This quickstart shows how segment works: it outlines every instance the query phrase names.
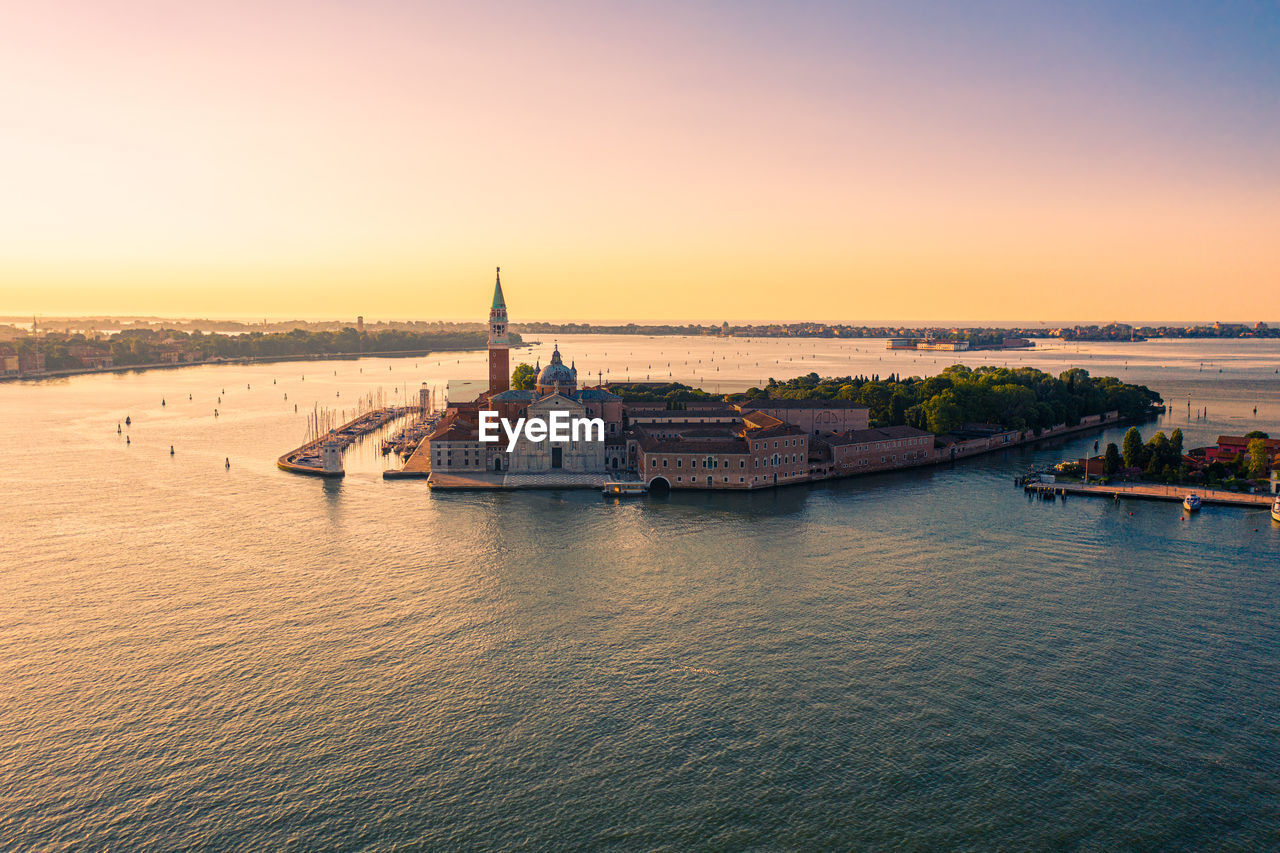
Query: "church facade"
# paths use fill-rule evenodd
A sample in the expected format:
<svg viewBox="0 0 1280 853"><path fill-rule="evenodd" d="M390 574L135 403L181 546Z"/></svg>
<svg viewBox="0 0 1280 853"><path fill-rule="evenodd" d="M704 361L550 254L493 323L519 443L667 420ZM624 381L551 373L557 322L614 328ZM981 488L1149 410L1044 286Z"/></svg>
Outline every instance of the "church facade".
<svg viewBox="0 0 1280 853"><path fill-rule="evenodd" d="M546 368L538 365L534 389L512 389L509 352L508 317L498 269L489 320L488 353L489 389L472 402L450 405L440 424L427 438L432 471L524 475L553 474L598 475L602 478L618 473L625 465L626 452L623 440L623 411L621 398L602 388L579 388L576 364L565 365L557 345ZM479 430L480 412L491 412L513 424L520 419L549 422L553 411L565 411L569 418L600 419L604 424L604 438L593 435L566 442L530 441L523 432L509 452L505 436L498 442L480 442Z"/></svg>

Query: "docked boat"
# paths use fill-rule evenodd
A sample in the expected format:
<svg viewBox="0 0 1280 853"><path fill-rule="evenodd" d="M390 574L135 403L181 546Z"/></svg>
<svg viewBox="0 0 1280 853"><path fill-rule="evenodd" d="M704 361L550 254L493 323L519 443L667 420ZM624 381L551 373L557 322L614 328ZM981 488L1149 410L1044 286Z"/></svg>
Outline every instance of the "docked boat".
<svg viewBox="0 0 1280 853"><path fill-rule="evenodd" d="M1273 503L1271 509L1271 516L1273 520L1280 522L1280 496L1278 496Z"/></svg>
<svg viewBox="0 0 1280 853"><path fill-rule="evenodd" d="M644 483L632 481L611 481L606 483L602 490L605 495L618 496L634 496L643 495L648 491Z"/></svg>
<svg viewBox="0 0 1280 853"><path fill-rule="evenodd" d="M1200 510L1202 503L1201 497L1193 493L1188 495L1184 498L1183 503L1184 509L1190 512Z"/></svg>

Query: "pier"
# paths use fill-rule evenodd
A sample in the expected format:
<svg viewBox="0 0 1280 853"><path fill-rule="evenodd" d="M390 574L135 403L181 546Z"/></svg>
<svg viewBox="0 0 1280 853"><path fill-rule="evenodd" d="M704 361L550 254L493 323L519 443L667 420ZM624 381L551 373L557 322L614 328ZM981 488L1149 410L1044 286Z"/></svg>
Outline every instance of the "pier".
<svg viewBox="0 0 1280 853"><path fill-rule="evenodd" d="M1023 486L1026 491L1041 495L1080 495L1102 497L1173 501L1180 503L1189 494L1193 493L1199 496L1204 504L1210 504L1255 507L1265 509L1273 503L1274 496L1263 494L1248 494L1216 489L1203 489L1187 486L1152 484L1137 484L1109 485L1055 482L1051 483L1028 483Z"/></svg>
<svg viewBox="0 0 1280 853"><path fill-rule="evenodd" d="M289 472L314 476L341 477L345 473L339 465L336 470L333 464L325 465L325 453L340 453L361 437L377 430L396 419L407 415L418 409L414 406L387 406L369 411L342 425L279 457L277 461L278 467Z"/></svg>

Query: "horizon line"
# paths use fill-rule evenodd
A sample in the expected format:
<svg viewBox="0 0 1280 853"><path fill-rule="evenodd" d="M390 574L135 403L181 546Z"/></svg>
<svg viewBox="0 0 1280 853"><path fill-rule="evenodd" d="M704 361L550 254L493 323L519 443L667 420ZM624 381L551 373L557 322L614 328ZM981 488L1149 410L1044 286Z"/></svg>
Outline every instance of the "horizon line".
<svg viewBox="0 0 1280 853"><path fill-rule="evenodd" d="M1062 319L1040 320L1005 319L870 319L857 321L824 319L780 320L612 319L593 318L580 320L532 319L511 321L513 327L535 323L559 325L658 326L719 326L727 322L730 326L776 326L809 325L843 326L856 328L933 326L959 328L983 327L994 328L1038 328L1049 329L1061 327L1123 325L1134 327L1201 327L1215 324L1253 326L1260 322L1268 326L1280 325L1280 321L1224 319L1200 320L1180 319L1176 320ZM487 317L372 317L356 314L347 317L283 315L227 315L207 314L200 316L149 314L59 313L41 314L37 312L0 314L0 323L8 325L29 325L31 321L83 320L94 319L112 321L233 322L247 325L296 322L311 323L355 322L362 316L366 324L418 322L422 323L487 324Z"/></svg>

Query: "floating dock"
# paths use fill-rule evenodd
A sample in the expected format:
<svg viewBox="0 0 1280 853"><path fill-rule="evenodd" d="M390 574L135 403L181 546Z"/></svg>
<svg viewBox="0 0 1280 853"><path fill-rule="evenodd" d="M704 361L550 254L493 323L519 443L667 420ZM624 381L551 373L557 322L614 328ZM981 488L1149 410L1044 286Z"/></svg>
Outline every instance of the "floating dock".
<svg viewBox="0 0 1280 853"><path fill-rule="evenodd" d="M1215 489L1203 489L1186 486L1146 484L1109 485L1055 482L1051 483L1028 483L1023 486L1026 491L1043 495L1069 495L1173 501L1180 503L1189 494L1193 493L1199 496L1204 504L1211 504L1268 508L1274 500L1274 496L1265 494L1247 494Z"/></svg>

